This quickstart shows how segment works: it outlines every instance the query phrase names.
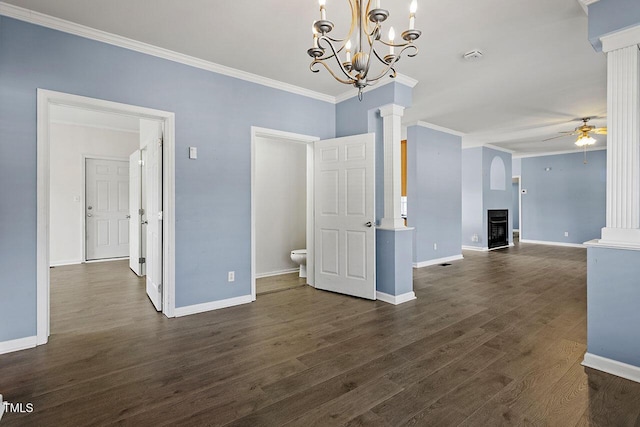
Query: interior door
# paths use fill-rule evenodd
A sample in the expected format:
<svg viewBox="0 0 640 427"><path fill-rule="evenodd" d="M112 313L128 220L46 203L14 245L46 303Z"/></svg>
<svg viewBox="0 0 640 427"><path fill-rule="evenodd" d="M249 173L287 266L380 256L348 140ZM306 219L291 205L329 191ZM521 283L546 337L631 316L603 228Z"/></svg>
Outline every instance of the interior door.
<svg viewBox="0 0 640 427"><path fill-rule="evenodd" d="M94 260L125 257L129 256L129 220L127 216L129 212L129 164L125 161L93 159L86 159L85 168L86 174L85 181L86 253L86 260Z"/></svg>
<svg viewBox="0 0 640 427"><path fill-rule="evenodd" d="M160 123L158 123L158 137L150 140L146 146L146 156L144 169L146 176L145 214L146 236L146 292L158 312L162 310L162 229L162 139L160 129Z"/></svg>
<svg viewBox="0 0 640 427"><path fill-rule="evenodd" d="M315 143L314 166L315 206L315 270L316 288L369 299L376 299L375 284L375 225L375 140L374 133L321 141Z"/></svg>
<svg viewBox="0 0 640 427"><path fill-rule="evenodd" d="M137 150L130 155L129 166L129 265L132 271L139 276L144 276L143 265L141 258L143 257L142 250L141 221L142 223L142 194L141 151Z"/></svg>

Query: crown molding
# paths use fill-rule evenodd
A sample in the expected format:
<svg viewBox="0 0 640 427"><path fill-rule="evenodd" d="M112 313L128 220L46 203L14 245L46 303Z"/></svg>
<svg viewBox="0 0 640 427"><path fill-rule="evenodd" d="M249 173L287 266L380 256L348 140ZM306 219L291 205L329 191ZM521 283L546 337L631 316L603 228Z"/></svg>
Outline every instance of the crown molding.
<svg viewBox="0 0 640 427"><path fill-rule="evenodd" d="M407 123L406 127L417 126L427 128L449 134L462 137L465 136L465 133L461 132L437 125L423 121L419 121L415 122Z"/></svg>
<svg viewBox="0 0 640 427"><path fill-rule="evenodd" d="M588 15L588 6L599 1L600 0L577 0L580 5L583 9L586 14Z"/></svg>
<svg viewBox="0 0 640 427"><path fill-rule="evenodd" d="M569 154L578 154L583 152L583 149L578 149L574 150L567 150L550 152L532 153L525 153L521 154L515 153L513 155L513 159L522 158L539 157L556 155ZM601 151L607 149L606 145L605 147L598 147L586 149L587 152Z"/></svg>
<svg viewBox="0 0 640 427"><path fill-rule="evenodd" d="M388 78L383 81L373 85L365 87L362 92L366 93L388 84L393 83L397 83L402 84L411 88L415 87L419 81L401 73L397 73L395 78ZM335 101L336 104L357 96L358 93L356 89L354 88L336 96Z"/></svg>
<svg viewBox="0 0 640 427"><path fill-rule="evenodd" d="M483 145L484 147L499 151L514 155L515 151L504 148L488 143Z"/></svg>
<svg viewBox="0 0 640 427"><path fill-rule="evenodd" d="M157 57L190 66L280 90L334 104L336 103L336 97L272 79L236 69L138 41L106 32L20 7L0 2L0 15L74 35Z"/></svg>

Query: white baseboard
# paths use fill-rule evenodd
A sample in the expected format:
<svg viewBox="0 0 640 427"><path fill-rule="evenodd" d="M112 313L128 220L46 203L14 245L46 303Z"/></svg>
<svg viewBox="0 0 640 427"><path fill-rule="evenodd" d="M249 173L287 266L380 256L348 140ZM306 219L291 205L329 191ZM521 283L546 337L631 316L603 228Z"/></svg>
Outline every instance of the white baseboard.
<svg viewBox="0 0 640 427"><path fill-rule="evenodd" d="M459 254L454 256L446 257L430 260L414 263L413 262L413 267L416 268L420 268L434 265L446 263L463 259L463 255Z"/></svg>
<svg viewBox="0 0 640 427"><path fill-rule="evenodd" d="M520 230L521 229L515 229L511 230L514 232L518 232L519 234Z"/></svg>
<svg viewBox="0 0 640 427"><path fill-rule="evenodd" d="M83 263L87 263L88 264L92 263L109 262L120 261L124 260L128 260L129 258L127 255L126 257L108 258L103 259L89 260L83 261Z"/></svg>
<svg viewBox="0 0 640 427"><path fill-rule="evenodd" d="M0 342L0 354L3 354L22 350L36 347L37 343L37 336L32 336L8 341Z"/></svg>
<svg viewBox="0 0 640 427"><path fill-rule="evenodd" d="M540 244L543 245L559 246L566 247L585 248L586 246L584 244L568 243L561 242L543 241L536 240L520 239L520 243Z"/></svg>
<svg viewBox="0 0 640 427"><path fill-rule="evenodd" d="M301 271L298 269L300 268L292 268L288 269L263 273L257 273L255 276L256 279L269 277L286 274L292 273Z"/></svg>
<svg viewBox="0 0 640 427"><path fill-rule="evenodd" d="M591 368L617 376L640 383L640 367L617 361L607 358L595 355L587 352L582 363L583 366Z"/></svg>
<svg viewBox="0 0 640 427"><path fill-rule="evenodd" d="M50 263L50 267L55 267L73 265L78 265L83 263L85 261L81 260L68 260L64 261L51 261Z"/></svg>
<svg viewBox="0 0 640 427"><path fill-rule="evenodd" d="M415 293L413 291L403 294L396 296L377 291L376 296L377 299L394 305L398 305L412 300L416 299Z"/></svg>
<svg viewBox="0 0 640 427"><path fill-rule="evenodd" d="M253 302L252 294L243 296L205 303L181 307L176 307L174 313L176 317L180 317L215 310L229 307Z"/></svg>
<svg viewBox="0 0 640 427"><path fill-rule="evenodd" d="M462 245L462 250L481 251L487 251L489 250L488 247L482 247L470 246Z"/></svg>

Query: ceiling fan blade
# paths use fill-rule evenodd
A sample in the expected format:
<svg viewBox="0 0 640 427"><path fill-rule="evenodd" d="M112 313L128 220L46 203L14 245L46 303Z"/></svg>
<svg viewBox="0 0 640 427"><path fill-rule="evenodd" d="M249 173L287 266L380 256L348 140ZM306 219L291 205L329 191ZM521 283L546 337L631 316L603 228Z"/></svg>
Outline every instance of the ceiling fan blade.
<svg viewBox="0 0 640 427"><path fill-rule="evenodd" d="M603 128L597 128L592 130L593 133L597 134L606 135L607 133L607 128L605 127L601 127Z"/></svg>
<svg viewBox="0 0 640 427"><path fill-rule="evenodd" d="M553 137L541 140L544 142L560 138L566 137L572 135L570 134L563 134L565 135L560 135Z"/></svg>

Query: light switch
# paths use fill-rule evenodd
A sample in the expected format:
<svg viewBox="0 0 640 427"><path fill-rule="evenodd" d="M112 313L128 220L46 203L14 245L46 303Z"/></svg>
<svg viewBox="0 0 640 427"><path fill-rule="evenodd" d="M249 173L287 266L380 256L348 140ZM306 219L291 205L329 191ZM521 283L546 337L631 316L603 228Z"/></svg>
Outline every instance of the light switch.
<svg viewBox="0 0 640 427"><path fill-rule="evenodd" d="M197 147L189 147L189 158L192 159L197 159Z"/></svg>

